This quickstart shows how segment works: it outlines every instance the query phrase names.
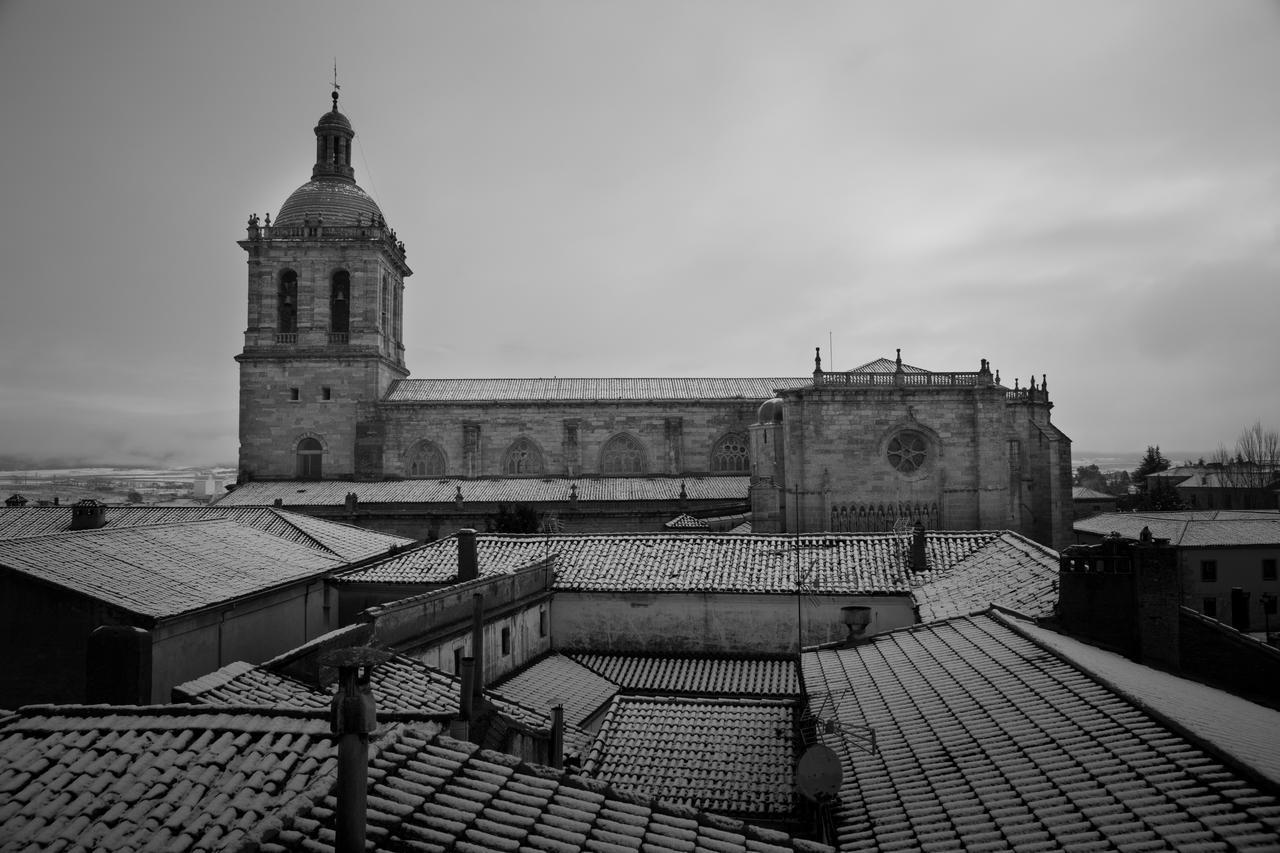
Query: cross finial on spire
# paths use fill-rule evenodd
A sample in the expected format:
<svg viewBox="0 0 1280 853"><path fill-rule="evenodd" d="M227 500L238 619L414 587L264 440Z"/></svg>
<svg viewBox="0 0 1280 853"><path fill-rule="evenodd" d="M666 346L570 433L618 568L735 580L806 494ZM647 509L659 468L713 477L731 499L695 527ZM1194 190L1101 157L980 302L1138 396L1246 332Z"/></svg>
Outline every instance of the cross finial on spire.
<svg viewBox="0 0 1280 853"><path fill-rule="evenodd" d="M337 103L340 87L338 80L336 57L335 56L333 64L333 70L332 91L331 95L333 103L333 110L337 112Z"/></svg>

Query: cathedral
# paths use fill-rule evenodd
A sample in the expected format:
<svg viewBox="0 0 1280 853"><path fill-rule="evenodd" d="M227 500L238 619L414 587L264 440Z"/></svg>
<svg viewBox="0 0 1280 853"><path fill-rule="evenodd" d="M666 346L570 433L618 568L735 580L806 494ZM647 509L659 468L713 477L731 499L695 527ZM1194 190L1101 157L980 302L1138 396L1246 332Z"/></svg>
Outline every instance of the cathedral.
<svg viewBox="0 0 1280 853"><path fill-rule="evenodd" d="M935 372L883 357L843 373L824 371L818 356L808 376L728 378L412 379L404 361L402 314L408 267L405 248L373 199L357 185L351 160L354 131L332 93L332 107L315 125L315 160L310 180L288 196L274 218L251 216L241 246L248 254L248 321L240 364L239 468L241 482L456 480L462 482L531 480L577 484L592 481L667 478L683 484L689 479L728 478L742 485L754 533L895 530L919 522L931 529L1012 529L1055 548L1068 544L1070 532L1071 441L1051 423L1047 381L1006 388L984 358L973 371Z"/></svg>

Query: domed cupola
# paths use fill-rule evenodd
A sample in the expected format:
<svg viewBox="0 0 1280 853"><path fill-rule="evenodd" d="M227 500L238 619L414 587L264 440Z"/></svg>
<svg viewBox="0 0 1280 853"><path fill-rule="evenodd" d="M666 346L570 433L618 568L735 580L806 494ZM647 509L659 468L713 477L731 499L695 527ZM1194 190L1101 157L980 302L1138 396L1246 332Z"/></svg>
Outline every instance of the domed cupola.
<svg viewBox="0 0 1280 853"><path fill-rule="evenodd" d="M351 164L351 143L354 137L354 131L350 122L337 108L338 93L335 89L331 94L333 104L332 109L321 117L314 130L317 142L317 154L312 179L327 179L355 183L354 170Z"/></svg>
<svg viewBox="0 0 1280 853"><path fill-rule="evenodd" d="M350 121L337 109L338 91L332 91L333 107L319 119L314 129L316 140L316 158L311 180L294 191L282 205L274 224L278 226L303 226L310 217L328 226L342 226L383 225L385 221L376 202L356 184L351 160L354 131Z"/></svg>

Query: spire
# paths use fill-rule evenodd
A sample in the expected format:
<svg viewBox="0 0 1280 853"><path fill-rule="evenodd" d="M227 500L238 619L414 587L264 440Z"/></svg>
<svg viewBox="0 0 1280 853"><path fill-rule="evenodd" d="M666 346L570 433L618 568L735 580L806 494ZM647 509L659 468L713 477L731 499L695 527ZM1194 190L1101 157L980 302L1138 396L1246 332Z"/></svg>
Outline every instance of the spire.
<svg viewBox="0 0 1280 853"><path fill-rule="evenodd" d="M331 93L332 109L321 117L314 130L316 137L316 161L312 175L312 180L333 180L355 184L354 170L351 164L351 143L354 137L354 131L348 119L338 109L339 87L335 59L333 86Z"/></svg>

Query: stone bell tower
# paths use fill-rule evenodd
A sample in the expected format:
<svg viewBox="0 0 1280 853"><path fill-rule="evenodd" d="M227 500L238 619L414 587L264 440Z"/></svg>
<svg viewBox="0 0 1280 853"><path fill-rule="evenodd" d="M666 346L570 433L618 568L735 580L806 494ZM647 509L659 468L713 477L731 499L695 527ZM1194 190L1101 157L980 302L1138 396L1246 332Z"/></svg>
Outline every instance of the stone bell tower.
<svg viewBox="0 0 1280 853"><path fill-rule="evenodd" d="M248 253L248 318L243 352L235 357L240 365L240 475L249 479L373 478L381 476L381 437L373 407L393 381L407 376L401 330L404 280L412 273L405 261L405 246L388 226L377 203L356 184L351 160L354 129L338 108L338 91L333 91L331 108L315 126L315 159L311 179L286 198L275 219L250 215L246 238L237 243Z"/></svg>

